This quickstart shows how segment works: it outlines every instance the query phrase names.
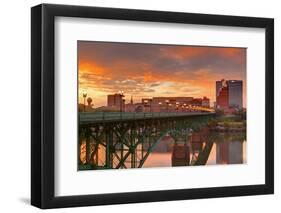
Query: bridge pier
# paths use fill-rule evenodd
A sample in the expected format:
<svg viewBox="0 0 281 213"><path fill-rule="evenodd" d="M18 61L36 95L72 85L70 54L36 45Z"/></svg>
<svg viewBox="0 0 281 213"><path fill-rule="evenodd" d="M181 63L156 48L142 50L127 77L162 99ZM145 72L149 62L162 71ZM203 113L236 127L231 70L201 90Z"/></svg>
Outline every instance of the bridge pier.
<svg viewBox="0 0 281 213"><path fill-rule="evenodd" d="M106 168L112 168L112 157L113 149L112 151L113 145L113 134L112 130L109 129L110 127L105 131L107 133L105 134L106 140L105 142L106 146L106 159L105 164Z"/></svg>

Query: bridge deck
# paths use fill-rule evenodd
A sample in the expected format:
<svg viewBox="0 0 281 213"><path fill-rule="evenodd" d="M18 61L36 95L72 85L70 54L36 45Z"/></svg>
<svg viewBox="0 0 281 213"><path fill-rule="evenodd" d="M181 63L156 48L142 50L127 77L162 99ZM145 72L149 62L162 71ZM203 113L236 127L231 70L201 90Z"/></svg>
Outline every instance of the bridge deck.
<svg viewBox="0 0 281 213"><path fill-rule="evenodd" d="M155 112L151 113L133 112L80 112L79 114L79 118L80 124L88 124L104 122L113 122L117 121L140 120L150 119L155 118L155 119L160 118L170 118L187 117L198 116L211 115L216 113L210 112Z"/></svg>

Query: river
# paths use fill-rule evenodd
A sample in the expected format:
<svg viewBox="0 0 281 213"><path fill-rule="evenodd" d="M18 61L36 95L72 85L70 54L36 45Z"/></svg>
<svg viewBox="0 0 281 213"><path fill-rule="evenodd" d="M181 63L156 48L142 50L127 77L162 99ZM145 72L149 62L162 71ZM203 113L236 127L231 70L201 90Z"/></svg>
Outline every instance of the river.
<svg viewBox="0 0 281 213"><path fill-rule="evenodd" d="M246 146L247 146L245 133L240 133L235 132L231 133L208 133L206 141L195 142L189 141L188 145L190 148L190 158L195 160L204 149L207 143L212 143L212 147L207 160L206 165L211 165L234 164L244 164L247 162L246 153ZM172 167L172 154L174 145L174 141L170 136L166 136L157 144L155 148L149 156L145 163L143 167Z"/></svg>

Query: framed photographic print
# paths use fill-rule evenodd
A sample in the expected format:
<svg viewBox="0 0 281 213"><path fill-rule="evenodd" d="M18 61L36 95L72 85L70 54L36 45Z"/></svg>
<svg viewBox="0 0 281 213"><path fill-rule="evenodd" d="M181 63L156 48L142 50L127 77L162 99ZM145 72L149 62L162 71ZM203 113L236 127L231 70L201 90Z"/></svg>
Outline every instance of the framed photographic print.
<svg viewBox="0 0 281 213"><path fill-rule="evenodd" d="M41 208L51 208L191 199L249 195L270 194L274 192L274 20L269 18L246 17L108 8L43 4L31 8L31 58L32 120L31 161L31 204Z"/></svg>

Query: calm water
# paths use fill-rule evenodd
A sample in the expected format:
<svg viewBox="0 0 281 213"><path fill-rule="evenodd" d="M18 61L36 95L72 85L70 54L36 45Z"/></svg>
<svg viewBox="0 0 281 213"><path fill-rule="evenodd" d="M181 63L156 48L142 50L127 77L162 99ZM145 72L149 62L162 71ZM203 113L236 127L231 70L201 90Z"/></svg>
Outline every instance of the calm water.
<svg viewBox="0 0 281 213"><path fill-rule="evenodd" d="M227 164L241 164L246 163L246 140L245 133L209 133L206 138L208 139L199 142L195 142L191 140L187 143L190 149L190 158L195 160L204 149L208 143L211 143L211 150L208 155L206 165ZM172 167L172 154L174 147L174 141L170 136L166 136L158 143L152 153L150 154L143 167Z"/></svg>
<svg viewBox="0 0 281 213"><path fill-rule="evenodd" d="M183 166L206 165L229 164L242 164L246 163L246 134L240 132L222 133L218 133L207 131L201 131L203 132L189 134L187 142L185 143L179 140L175 144L175 140L169 135L164 136L156 145L151 153L149 154L142 167L160 167ZM99 165L105 165L105 150L101 145L98 154ZM127 168L131 168L131 155L124 162ZM117 157L113 157L113 164L117 165L119 161ZM141 159L141 152L138 148L137 155L137 160ZM120 156L120 151L117 150L113 155ZM85 143L82 148L85 158Z"/></svg>

